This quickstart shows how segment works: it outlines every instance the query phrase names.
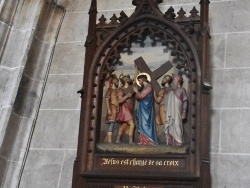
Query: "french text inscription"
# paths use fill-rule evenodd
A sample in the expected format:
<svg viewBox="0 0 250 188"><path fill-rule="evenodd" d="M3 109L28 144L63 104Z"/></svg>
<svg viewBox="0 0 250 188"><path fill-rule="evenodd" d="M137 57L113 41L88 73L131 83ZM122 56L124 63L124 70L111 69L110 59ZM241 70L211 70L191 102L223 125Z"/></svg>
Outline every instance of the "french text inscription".
<svg viewBox="0 0 250 188"><path fill-rule="evenodd" d="M163 160L145 159L139 159L135 158L131 159L125 159L107 158L102 158L102 162L101 165L114 166L118 165L121 166L121 165L126 166L161 166L179 166L179 161L177 160Z"/></svg>

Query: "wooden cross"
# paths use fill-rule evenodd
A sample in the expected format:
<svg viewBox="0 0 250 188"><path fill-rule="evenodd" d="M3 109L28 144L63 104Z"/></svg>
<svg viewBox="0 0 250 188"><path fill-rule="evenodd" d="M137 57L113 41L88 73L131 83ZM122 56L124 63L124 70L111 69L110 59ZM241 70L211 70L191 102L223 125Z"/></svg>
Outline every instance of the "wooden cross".
<svg viewBox="0 0 250 188"><path fill-rule="evenodd" d="M150 75L151 77L151 84L155 92L157 93L159 92L161 88L157 80L159 78L173 67L173 65L168 61L162 65L154 71L152 72L142 57L140 57L135 60L134 61L138 68L141 72L144 72Z"/></svg>

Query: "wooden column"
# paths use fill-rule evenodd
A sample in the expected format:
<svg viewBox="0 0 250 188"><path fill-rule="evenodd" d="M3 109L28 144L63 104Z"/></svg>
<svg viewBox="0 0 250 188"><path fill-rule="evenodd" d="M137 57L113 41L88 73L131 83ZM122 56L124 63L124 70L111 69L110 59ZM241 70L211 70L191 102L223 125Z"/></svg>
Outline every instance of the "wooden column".
<svg viewBox="0 0 250 188"><path fill-rule="evenodd" d="M200 3L200 10L201 26L201 30L200 32L201 36L199 46L199 51L201 63L202 83L203 84L201 101L202 105L201 112L202 126L201 124L200 134L201 142L200 146L204 146L200 148L201 154L200 163L201 161L201 187L204 188L210 188L211 186L210 162L210 155L209 151L210 147L210 91L211 87L210 82L210 77L209 54L209 42L210 36L208 23L209 21L209 0L201 0Z"/></svg>
<svg viewBox="0 0 250 188"><path fill-rule="evenodd" d="M87 108L87 106L90 106L89 102L90 102L87 92L84 93L84 91L88 91L90 86L89 82L85 81L85 83L83 80L83 86L81 90L82 94L81 112L80 119L79 133L78 140L77 156L74 163L73 180L72 184L72 188L84 187L85 183L83 178L80 176L81 172L82 169L86 169L86 165L85 167L83 159L85 157L82 155L87 153L87 147L84 146L84 143L87 143L87 137L83 137L82 135L84 132L86 128L84 125L88 125L88 118L85 118L86 114L84 113ZM84 80L88 80L91 63L95 54L96 48L96 28L97 6L97 0L92 0L91 5L89 11L89 20L88 35L86 39L85 46L86 47L85 54L84 76Z"/></svg>

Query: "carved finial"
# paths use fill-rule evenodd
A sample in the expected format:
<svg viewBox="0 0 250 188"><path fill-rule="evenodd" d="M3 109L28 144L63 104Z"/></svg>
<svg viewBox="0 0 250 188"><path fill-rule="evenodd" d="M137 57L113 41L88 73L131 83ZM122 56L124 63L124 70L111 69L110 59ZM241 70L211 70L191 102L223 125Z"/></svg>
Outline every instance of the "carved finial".
<svg viewBox="0 0 250 188"><path fill-rule="evenodd" d="M151 0L154 2L152 3L158 5L163 2L163 0Z"/></svg>
<svg viewBox="0 0 250 188"><path fill-rule="evenodd" d="M91 5L89 10L89 14L93 13L96 14L97 12L97 4L96 0L92 0Z"/></svg>
<svg viewBox="0 0 250 188"><path fill-rule="evenodd" d="M109 19L111 20L110 24L118 24L117 20L119 19L117 17L114 13L113 16Z"/></svg>
<svg viewBox="0 0 250 188"><path fill-rule="evenodd" d="M158 5L163 2L163 0L133 0L132 3L134 6L138 6L142 3L149 3L149 1L151 1L154 5Z"/></svg>
<svg viewBox="0 0 250 188"><path fill-rule="evenodd" d="M119 20L121 24L122 23L123 23L127 21L128 20L128 16L126 15L124 11L123 10L120 14Z"/></svg>
<svg viewBox="0 0 250 188"><path fill-rule="evenodd" d="M182 7L179 11L179 12L176 13L180 16L177 16L181 19L186 18L185 14L187 13L183 10L183 9Z"/></svg>
<svg viewBox="0 0 250 188"><path fill-rule="evenodd" d="M142 0L133 0L132 3L135 7L136 6L140 5L140 4Z"/></svg>
<svg viewBox="0 0 250 188"><path fill-rule="evenodd" d="M101 22L97 24L99 25L103 25L107 24L106 21L107 20L103 14L102 15L100 19L99 17L99 22Z"/></svg>
<svg viewBox="0 0 250 188"><path fill-rule="evenodd" d="M174 12L174 10L172 6L165 12L165 15L163 16L169 20L174 20L176 15Z"/></svg>
<svg viewBox="0 0 250 188"><path fill-rule="evenodd" d="M163 2L163 0L133 0L132 3L132 4L136 6L135 11L136 9L136 14L163 14L160 12L159 5L159 4Z"/></svg>
<svg viewBox="0 0 250 188"><path fill-rule="evenodd" d="M192 18L199 18L199 14L198 16L199 11L194 7L193 8L190 12L191 15L189 16Z"/></svg>
<svg viewBox="0 0 250 188"><path fill-rule="evenodd" d="M205 3L210 3L210 1L208 0L200 0L200 4Z"/></svg>

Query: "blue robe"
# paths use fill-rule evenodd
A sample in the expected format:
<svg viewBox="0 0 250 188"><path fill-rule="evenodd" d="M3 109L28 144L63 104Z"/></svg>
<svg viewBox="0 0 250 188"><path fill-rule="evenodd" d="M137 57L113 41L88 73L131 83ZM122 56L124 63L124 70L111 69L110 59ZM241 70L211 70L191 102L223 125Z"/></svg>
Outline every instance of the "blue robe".
<svg viewBox="0 0 250 188"><path fill-rule="evenodd" d="M151 140L156 144L158 144L156 131L155 112L154 103L154 99L153 90L152 90L143 98L139 98L138 107L137 105L138 121L138 131L145 136ZM144 87L142 91L138 91L141 93L145 91L143 90L147 90L146 87L150 87L152 86L148 85Z"/></svg>

